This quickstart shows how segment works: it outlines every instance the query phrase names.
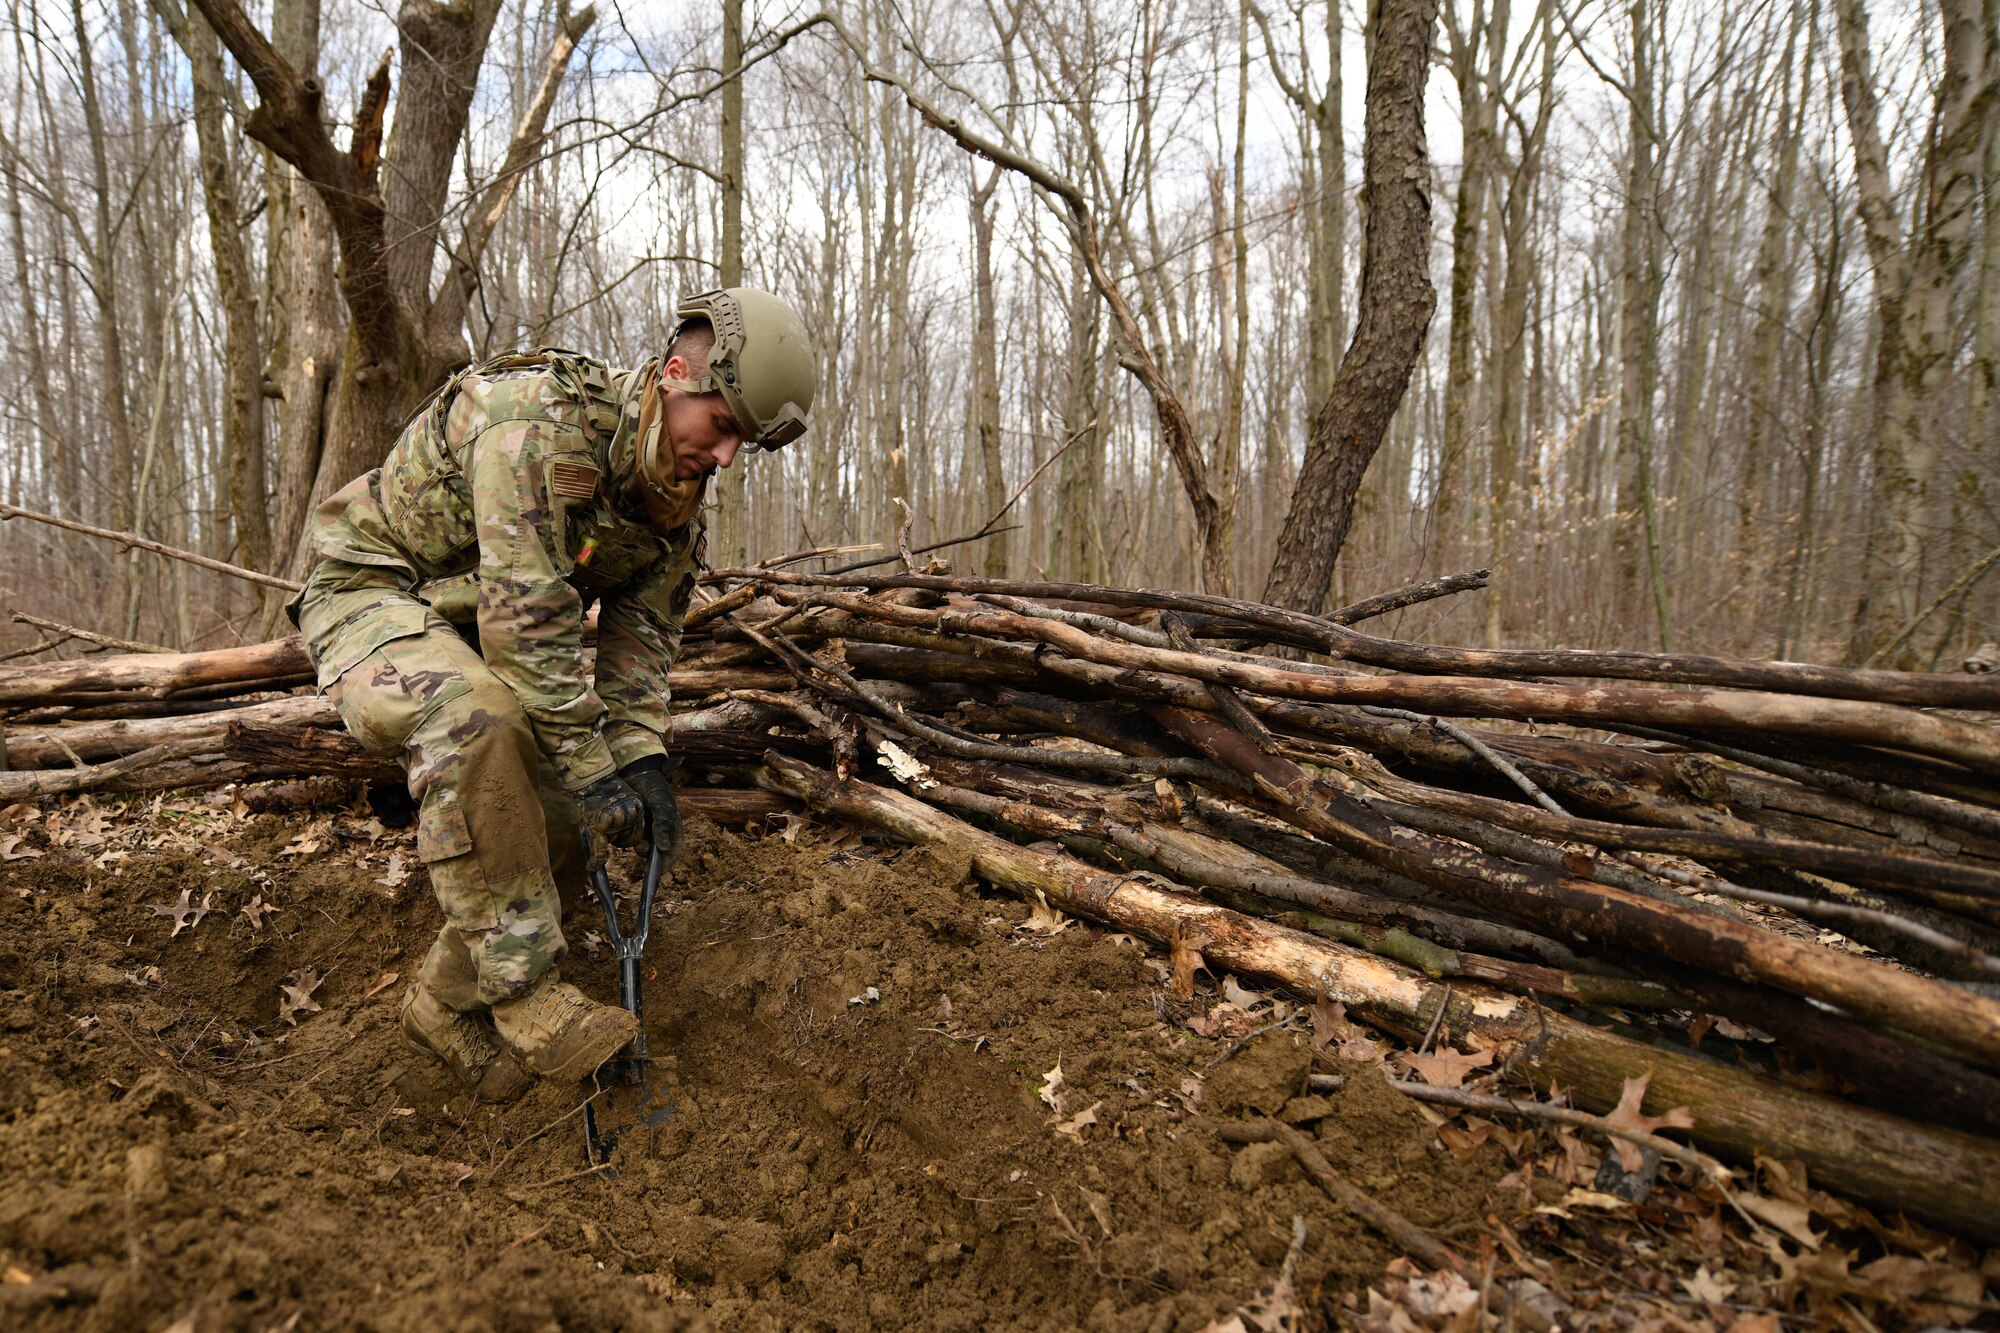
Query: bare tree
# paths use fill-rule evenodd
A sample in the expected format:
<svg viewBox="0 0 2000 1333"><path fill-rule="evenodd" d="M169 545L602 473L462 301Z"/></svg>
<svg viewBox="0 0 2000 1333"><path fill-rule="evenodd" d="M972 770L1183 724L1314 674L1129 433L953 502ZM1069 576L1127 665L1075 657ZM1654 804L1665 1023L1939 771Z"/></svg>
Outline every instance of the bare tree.
<svg viewBox="0 0 2000 1333"><path fill-rule="evenodd" d="M1360 483L1397 410L1425 338L1437 298L1427 270L1430 233L1429 166L1421 106L1437 12L1437 0L1378 0L1369 66L1363 189L1369 199L1356 332L1326 399L1318 406L1274 562L1262 593L1265 601L1316 612L1324 607L1334 565L1346 540Z"/></svg>
<svg viewBox="0 0 2000 1333"><path fill-rule="evenodd" d="M1981 197L1980 173L2000 115L2000 44L1977 0L1942 0L1944 68L1936 86L1930 129L1917 159L1914 207L1906 230L1893 195L1865 6L1861 0L1836 0L1842 75L1841 88L1854 155L1860 217L1875 280L1877 329L1871 507L1865 580L1856 610L1854 652L1864 658L1914 615L1932 579L1927 557L1935 539L1941 392L1953 359L1952 302L1954 289L1973 254Z"/></svg>

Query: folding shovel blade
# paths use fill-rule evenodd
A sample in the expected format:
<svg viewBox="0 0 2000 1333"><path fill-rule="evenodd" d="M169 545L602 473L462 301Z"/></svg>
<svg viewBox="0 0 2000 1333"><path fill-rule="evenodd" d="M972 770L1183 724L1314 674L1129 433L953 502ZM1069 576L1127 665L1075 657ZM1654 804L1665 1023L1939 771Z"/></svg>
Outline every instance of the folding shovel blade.
<svg viewBox="0 0 2000 1333"><path fill-rule="evenodd" d="M620 1003L640 1020L640 1030L632 1042L598 1070L587 1085L583 1111L586 1155L589 1166L610 1168L617 1148L637 1129L644 1129L647 1155L652 1156L659 1126L674 1114L675 1107L665 1083L651 1079L647 1035L644 1028L642 963L652 909L666 860L657 847L651 853L640 896L635 927L629 935L621 927L614 893L604 864L593 870L592 885L605 918L607 938L612 945L620 967Z"/></svg>
<svg viewBox="0 0 2000 1333"><path fill-rule="evenodd" d="M630 1151L637 1145L647 1158L655 1154L658 1128L677 1112L666 1082L644 1080L605 1082L605 1072L599 1071L600 1086L590 1094L584 1105L585 1146L588 1165L606 1168L605 1174L615 1176L614 1157L622 1144Z"/></svg>

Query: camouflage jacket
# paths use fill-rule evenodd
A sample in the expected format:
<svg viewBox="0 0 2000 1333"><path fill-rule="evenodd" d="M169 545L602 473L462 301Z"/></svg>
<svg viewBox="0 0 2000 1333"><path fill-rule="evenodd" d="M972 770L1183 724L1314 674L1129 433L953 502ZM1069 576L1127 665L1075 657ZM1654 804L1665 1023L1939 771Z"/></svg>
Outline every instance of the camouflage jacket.
<svg viewBox="0 0 2000 1333"><path fill-rule="evenodd" d="M492 359L455 376L404 428L382 464L329 498L316 512L309 540L324 558L303 598L322 598L308 641L322 689L386 641L422 632L430 614L475 625L486 664L519 698L540 747L571 790L637 758L662 752L669 727L668 681L703 547L701 514L663 537L650 526L636 488L636 440L641 394L658 363L618 371L595 359L553 349ZM591 600L600 604L594 685L582 669L582 619ZM421 600L378 595L392 584Z"/></svg>

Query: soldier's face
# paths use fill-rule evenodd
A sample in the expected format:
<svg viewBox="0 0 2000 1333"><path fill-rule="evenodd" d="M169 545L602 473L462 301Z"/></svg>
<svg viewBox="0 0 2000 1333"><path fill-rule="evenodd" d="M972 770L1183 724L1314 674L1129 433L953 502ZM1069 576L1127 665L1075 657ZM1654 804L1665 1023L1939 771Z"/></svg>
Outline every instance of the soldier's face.
<svg viewBox="0 0 2000 1333"><path fill-rule="evenodd" d="M693 395L670 387L663 389L662 406L664 428L672 449L676 472L675 482L687 482L731 465L743 442L741 428L720 392ZM682 357L674 356L662 367L665 378L688 380L689 368Z"/></svg>

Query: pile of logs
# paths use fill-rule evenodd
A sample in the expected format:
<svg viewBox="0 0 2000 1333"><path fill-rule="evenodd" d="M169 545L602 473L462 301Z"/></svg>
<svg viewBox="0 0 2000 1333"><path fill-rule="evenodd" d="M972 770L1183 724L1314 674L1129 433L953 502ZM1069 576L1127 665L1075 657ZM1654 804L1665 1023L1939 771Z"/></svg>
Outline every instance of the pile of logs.
<svg viewBox="0 0 2000 1333"><path fill-rule="evenodd" d="M987 881L1204 958L1211 969L1279 984L1402 1037L1491 1050L1511 1081L1560 1088L1583 1107L1614 1106L1627 1078L1651 1074L1648 1107L1690 1106L1697 1144L1738 1161L1765 1155L1805 1160L1817 1182L2000 1240L2000 729L2000 679L1623 652L1476 650L1396 640L1355 628L1382 613L1484 584L1481 575L1436 580L1320 616L1189 593L913 574L815 574L758 568L711 574L712 598L693 611L672 684L692 810L770 810L773 792L905 840L959 849ZM210 653L133 655L0 668L7 762L0 799L335 774L385 781L395 767L360 750L318 695L296 639Z"/></svg>

